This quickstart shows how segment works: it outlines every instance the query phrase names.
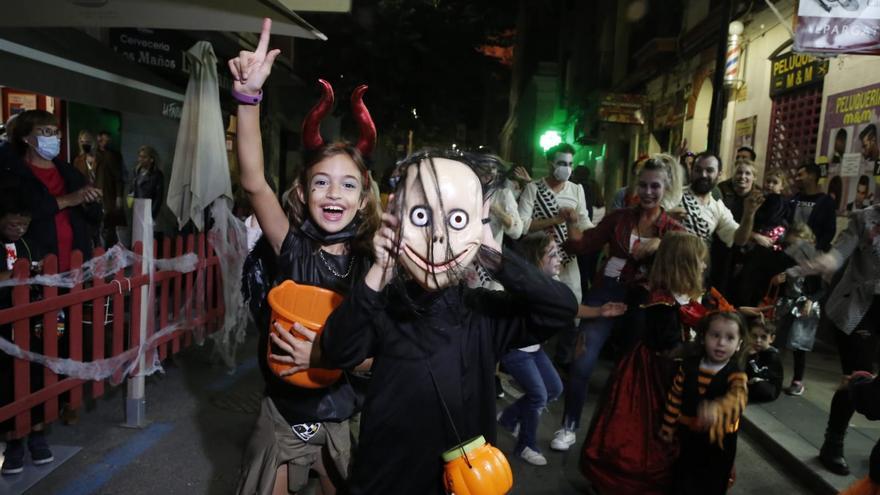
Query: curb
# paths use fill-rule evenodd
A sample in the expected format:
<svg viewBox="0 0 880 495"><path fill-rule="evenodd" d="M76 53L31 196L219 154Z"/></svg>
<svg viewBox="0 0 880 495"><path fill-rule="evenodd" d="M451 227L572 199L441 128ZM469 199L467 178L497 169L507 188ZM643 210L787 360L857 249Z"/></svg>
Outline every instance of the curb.
<svg viewBox="0 0 880 495"><path fill-rule="evenodd" d="M773 415L758 405L754 405L746 410L742 417L742 431L768 452L774 461L778 462L815 495L835 495L858 480L853 475L839 476L825 470L818 461L818 448L779 420Z"/></svg>

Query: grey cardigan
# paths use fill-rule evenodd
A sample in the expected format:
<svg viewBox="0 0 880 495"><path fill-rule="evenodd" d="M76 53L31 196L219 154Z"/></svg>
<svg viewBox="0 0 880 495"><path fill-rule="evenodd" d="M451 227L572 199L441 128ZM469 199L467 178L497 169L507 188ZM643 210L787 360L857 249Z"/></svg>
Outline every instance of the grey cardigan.
<svg viewBox="0 0 880 495"><path fill-rule="evenodd" d="M848 261L841 279L831 293L825 306L826 316L842 331L849 335L858 325L870 307L880 287L880 205L873 206L850 214L848 226L836 239L829 254L833 256L838 266L842 266L844 262Z"/></svg>

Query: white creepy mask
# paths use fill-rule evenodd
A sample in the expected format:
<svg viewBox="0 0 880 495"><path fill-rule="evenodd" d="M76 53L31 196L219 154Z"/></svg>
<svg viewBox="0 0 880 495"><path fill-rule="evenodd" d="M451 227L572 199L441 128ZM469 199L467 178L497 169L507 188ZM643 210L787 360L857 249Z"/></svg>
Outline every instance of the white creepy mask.
<svg viewBox="0 0 880 495"><path fill-rule="evenodd" d="M483 227L482 223L483 195L480 180L470 167L458 161L444 158L432 158L410 166L407 171L401 216L401 247L399 261L416 282L427 290L438 290L457 283L460 270L471 263L481 245Z"/></svg>

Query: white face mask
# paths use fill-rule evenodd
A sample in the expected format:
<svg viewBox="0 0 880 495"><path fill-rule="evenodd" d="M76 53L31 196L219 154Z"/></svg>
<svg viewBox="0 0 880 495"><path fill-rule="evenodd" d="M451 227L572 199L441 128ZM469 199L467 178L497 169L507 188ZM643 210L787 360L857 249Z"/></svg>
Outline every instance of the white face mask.
<svg viewBox="0 0 880 495"><path fill-rule="evenodd" d="M60 152L60 146L61 144L60 137L56 136L36 136L37 140L37 145L34 150L43 158L47 160L53 160Z"/></svg>
<svg viewBox="0 0 880 495"><path fill-rule="evenodd" d="M450 159L434 158L434 171L427 161L411 166L407 173L403 223L401 227L401 254L399 261L417 283L427 290L438 290L457 283L458 272L472 262L481 244L483 225L481 220L483 198L480 180L467 165Z"/></svg>
<svg viewBox="0 0 880 495"><path fill-rule="evenodd" d="M554 168L553 174L556 179L562 182L567 181L570 177L572 173L572 168L568 166L560 166Z"/></svg>

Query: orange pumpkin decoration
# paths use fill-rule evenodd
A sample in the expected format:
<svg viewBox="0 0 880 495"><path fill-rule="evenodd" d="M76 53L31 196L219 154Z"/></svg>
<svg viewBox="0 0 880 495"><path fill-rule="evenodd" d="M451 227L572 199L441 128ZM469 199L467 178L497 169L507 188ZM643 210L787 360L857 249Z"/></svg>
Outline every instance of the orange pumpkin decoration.
<svg viewBox="0 0 880 495"><path fill-rule="evenodd" d="M273 323L277 322L287 331L304 340L304 337L292 329L293 323L296 322L313 331L320 334L329 315L344 300L341 295L333 291L313 286L299 284L287 279L268 293L268 302L272 312L270 323L270 332L278 332ZM281 373L291 368L288 364L277 362L268 357L272 352L271 342L267 349L267 361L271 370L285 381L293 385L305 388L324 388L336 382L342 374L342 370L312 368L282 377Z"/></svg>
<svg viewBox="0 0 880 495"><path fill-rule="evenodd" d="M486 442L483 436L478 436L445 452L442 457L445 463L444 474L444 482L447 493L454 495L504 495L513 487L513 478L511 468L504 454L499 450Z"/></svg>

